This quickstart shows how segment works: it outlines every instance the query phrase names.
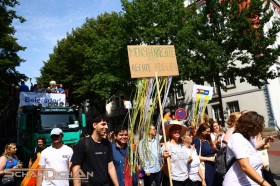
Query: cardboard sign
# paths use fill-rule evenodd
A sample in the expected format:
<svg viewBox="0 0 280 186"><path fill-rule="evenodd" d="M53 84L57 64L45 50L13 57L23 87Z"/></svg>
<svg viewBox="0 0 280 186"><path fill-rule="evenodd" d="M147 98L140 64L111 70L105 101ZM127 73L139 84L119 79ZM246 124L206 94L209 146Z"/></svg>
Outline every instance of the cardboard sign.
<svg viewBox="0 0 280 186"><path fill-rule="evenodd" d="M158 76L177 76L179 75L176 57L174 45L150 45L146 46L130 45L132 46L127 46L128 50L129 63L130 65L131 78L132 78L155 77L155 73L156 71Z"/></svg>

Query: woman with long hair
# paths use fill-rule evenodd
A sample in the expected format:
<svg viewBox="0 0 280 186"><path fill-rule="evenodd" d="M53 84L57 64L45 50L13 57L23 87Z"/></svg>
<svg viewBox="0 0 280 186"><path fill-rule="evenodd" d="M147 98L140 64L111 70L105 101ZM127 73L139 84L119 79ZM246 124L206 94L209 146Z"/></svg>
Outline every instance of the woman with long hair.
<svg viewBox="0 0 280 186"><path fill-rule="evenodd" d="M209 125L204 123L200 125L196 133L195 139L193 140L192 144L195 144L196 151L198 152L200 159L201 162L204 162L205 166L205 177L206 185L208 186L212 186L214 182L215 176L215 160L216 148L211 139L210 134L211 133Z"/></svg>
<svg viewBox="0 0 280 186"><path fill-rule="evenodd" d="M214 122L210 123L211 135L210 133L211 139L212 141L218 150L220 150L222 146L222 141L225 135L223 131L222 131L220 126L218 122L216 121L212 121Z"/></svg>
<svg viewBox="0 0 280 186"><path fill-rule="evenodd" d="M2 178L5 174L9 174L11 171L16 169L19 168L18 165L18 159L16 155L17 148L15 143L10 143L5 146L5 150L1 157L0 158L0 175ZM14 182L6 185L13 186L17 185L16 184L15 180ZM1 182L0 185L2 184Z"/></svg>
<svg viewBox="0 0 280 186"><path fill-rule="evenodd" d="M236 160L230 168L226 174L224 180L223 185L239 186L248 185L252 185L271 186L266 180L262 178L262 174L261 170L262 166L262 160L257 151L251 139L253 137L257 136L263 130L264 126L264 117L253 111L248 111L240 116L237 124L235 127L235 133L232 134L228 141L227 150L227 160L228 164L234 157Z"/></svg>

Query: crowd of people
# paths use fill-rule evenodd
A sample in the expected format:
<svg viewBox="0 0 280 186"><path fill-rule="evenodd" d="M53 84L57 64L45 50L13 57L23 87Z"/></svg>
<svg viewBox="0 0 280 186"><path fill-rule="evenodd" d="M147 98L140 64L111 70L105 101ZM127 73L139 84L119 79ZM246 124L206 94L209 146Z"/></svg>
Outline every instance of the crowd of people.
<svg viewBox="0 0 280 186"><path fill-rule="evenodd" d="M165 121L165 132L167 140L167 144L161 143L158 136L162 137L156 129L154 125L150 125L147 142L141 140L138 146L141 160L142 164L132 169L127 158L129 149L128 145L129 133L128 129L121 126L114 129L113 133L107 131L109 119L104 115L100 115L92 121L92 132L89 136L85 136L78 142L73 150L69 147L63 144L63 131L58 128L54 128L50 134L52 141L52 146L45 148L45 138L38 138L38 147L35 148L29 163L29 169L39 155L38 165L40 170L36 181L38 185L52 185L67 186L71 183L66 175L57 174L54 176L50 176L49 168L59 172L71 172L73 177L73 186L87 185L108 186L112 185L119 186L141 185L140 182L143 181L142 185L147 186L153 185L160 186L169 186L171 181L173 186L217 186L222 185L227 186L260 185L265 186L276 185L273 180L268 180L263 175L264 171L269 172L269 168L264 163L258 151L268 147L270 142L275 141L275 136L261 137L264 126L264 118L256 112L252 111L239 112L231 113L227 122L229 129L224 131L217 121L203 117L204 119L197 127L184 125L182 122L168 118L169 122ZM20 167L16 154L16 143L6 145L4 154L0 158L0 176L2 177L9 172L16 170ZM228 169L222 181L217 182L218 179L215 170L216 165L215 158L216 154L223 148L227 148L226 163L234 162ZM140 180L139 173L141 169L145 175ZM10 186L16 183L11 181Z"/></svg>
<svg viewBox="0 0 280 186"><path fill-rule="evenodd" d="M24 81L21 81L20 86L20 91L24 92L28 92L43 93L52 93L65 94L65 89L63 88L63 84L61 84L57 85L56 81L50 81L49 83L49 87L45 88L43 84L35 84L31 83L31 87L30 88L26 85Z"/></svg>

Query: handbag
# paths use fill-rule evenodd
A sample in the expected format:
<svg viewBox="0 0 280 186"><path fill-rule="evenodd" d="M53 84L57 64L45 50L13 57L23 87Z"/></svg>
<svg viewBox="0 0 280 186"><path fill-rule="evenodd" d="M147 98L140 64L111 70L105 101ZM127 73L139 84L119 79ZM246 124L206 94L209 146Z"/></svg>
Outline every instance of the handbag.
<svg viewBox="0 0 280 186"><path fill-rule="evenodd" d="M5 177L5 176L1 178L1 181L2 185L7 185L14 182L15 181L14 176Z"/></svg>
<svg viewBox="0 0 280 186"><path fill-rule="evenodd" d="M277 185L274 180L274 176L270 169L269 170L263 169L262 172L263 178L272 186L277 186Z"/></svg>
<svg viewBox="0 0 280 186"><path fill-rule="evenodd" d="M266 170L269 170L269 155L268 157L267 149L262 149L264 150L258 150L258 152L260 155L261 156L263 165Z"/></svg>

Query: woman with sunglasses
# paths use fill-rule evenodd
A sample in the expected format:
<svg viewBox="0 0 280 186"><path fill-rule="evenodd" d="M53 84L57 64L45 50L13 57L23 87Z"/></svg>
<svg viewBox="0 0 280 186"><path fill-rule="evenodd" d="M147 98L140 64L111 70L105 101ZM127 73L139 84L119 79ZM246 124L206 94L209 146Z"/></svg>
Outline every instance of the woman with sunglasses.
<svg viewBox="0 0 280 186"><path fill-rule="evenodd" d="M189 181L191 186L198 186L203 185L201 186L206 186L206 181L205 183L204 177L200 168L200 159L196 150L194 147L194 145L191 145L192 141L193 141L192 128L188 128L187 131L184 136L181 137L182 141L186 148L190 149L189 164L188 163Z"/></svg>
<svg viewBox="0 0 280 186"><path fill-rule="evenodd" d="M204 162L205 168L205 177L206 185L209 186L213 186L214 181L215 177L215 160L216 148L211 139L210 132L211 134L210 128L211 127L207 124L204 123L200 125L196 133L196 135L192 143L193 145L194 143L197 152L198 152L200 159L201 162Z"/></svg>
<svg viewBox="0 0 280 186"><path fill-rule="evenodd" d="M172 182L173 186L190 186L190 184L188 178L188 165L190 153L190 149L186 148L182 143L182 141L181 137L186 133L187 128L184 124L183 126L179 121L173 120L169 123L170 124L165 125L166 136L169 140L166 144L167 148L166 150L164 146L162 147L164 163L166 163L166 161L168 157L170 157L171 171ZM165 186L169 185L169 180L168 175L164 169L165 176L164 174L163 181L163 186ZM166 168L166 164L164 165Z"/></svg>

